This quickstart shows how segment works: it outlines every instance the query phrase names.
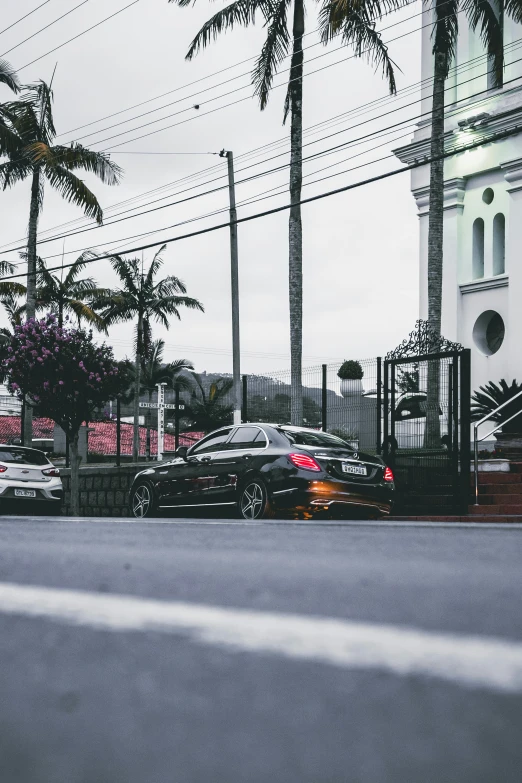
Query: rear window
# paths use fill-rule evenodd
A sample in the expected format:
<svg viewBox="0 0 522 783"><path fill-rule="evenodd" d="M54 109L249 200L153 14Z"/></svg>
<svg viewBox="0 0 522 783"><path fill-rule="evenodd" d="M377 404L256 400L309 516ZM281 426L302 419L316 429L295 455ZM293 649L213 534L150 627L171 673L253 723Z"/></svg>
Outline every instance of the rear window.
<svg viewBox="0 0 522 783"><path fill-rule="evenodd" d="M283 429L283 434L291 441L289 442L296 445L315 446L326 448L343 448L352 451L354 450L347 442L336 436L324 432L316 431L318 432Z"/></svg>
<svg viewBox="0 0 522 783"><path fill-rule="evenodd" d="M41 465L50 464L49 461L43 453L39 451L31 449L25 449L13 447L0 447L0 462L5 463L10 463L28 465Z"/></svg>

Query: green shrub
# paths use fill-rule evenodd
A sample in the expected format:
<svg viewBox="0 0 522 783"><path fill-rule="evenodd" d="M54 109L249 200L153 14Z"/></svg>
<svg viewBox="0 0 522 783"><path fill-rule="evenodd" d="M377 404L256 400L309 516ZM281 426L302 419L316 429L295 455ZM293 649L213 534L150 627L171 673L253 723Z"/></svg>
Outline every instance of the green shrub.
<svg viewBox="0 0 522 783"><path fill-rule="evenodd" d="M340 379L347 380L359 380L363 378L364 373L360 362L353 360L345 360L339 369L337 374Z"/></svg>
<svg viewBox="0 0 522 783"><path fill-rule="evenodd" d="M522 391L522 385L513 380L509 387L505 379L501 379L499 383L490 382L473 393L471 400L471 417L473 421L477 421L490 414L500 406L513 398L517 394ZM496 423L503 423L520 411L521 415L516 417L501 429L503 433L522 433L522 395L502 410L491 417L490 421Z"/></svg>

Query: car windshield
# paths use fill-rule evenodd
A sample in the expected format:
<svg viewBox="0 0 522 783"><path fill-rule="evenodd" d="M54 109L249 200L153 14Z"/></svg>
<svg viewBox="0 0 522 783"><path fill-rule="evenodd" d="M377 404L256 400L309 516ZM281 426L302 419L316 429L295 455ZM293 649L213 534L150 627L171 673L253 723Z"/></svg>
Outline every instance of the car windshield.
<svg viewBox="0 0 522 783"><path fill-rule="evenodd" d="M308 431L284 429L283 432L293 445L316 446L326 448L340 448L354 450L347 442L336 436L331 434L319 431Z"/></svg>
<svg viewBox="0 0 522 783"><path fill-rule="evenodd" d="M50 464L48 460L44 454L37 450L3 446L5 447L0 447L0 463L10 463L28 465L41 465Z"/></svg>

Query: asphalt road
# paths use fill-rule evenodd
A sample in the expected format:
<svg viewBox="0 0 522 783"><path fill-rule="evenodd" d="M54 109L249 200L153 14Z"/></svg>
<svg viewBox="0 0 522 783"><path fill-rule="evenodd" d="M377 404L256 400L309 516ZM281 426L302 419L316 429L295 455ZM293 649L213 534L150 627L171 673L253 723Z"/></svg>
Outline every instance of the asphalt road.
<svg viewBox="0 0 522 783"><path fill-rule="evenodd" d="M436 526L365 523L249 523L208 520L142 522L101 520L85 522L0 517L0 781L6 783L511 783L522 778L522 527Z"/></svg>

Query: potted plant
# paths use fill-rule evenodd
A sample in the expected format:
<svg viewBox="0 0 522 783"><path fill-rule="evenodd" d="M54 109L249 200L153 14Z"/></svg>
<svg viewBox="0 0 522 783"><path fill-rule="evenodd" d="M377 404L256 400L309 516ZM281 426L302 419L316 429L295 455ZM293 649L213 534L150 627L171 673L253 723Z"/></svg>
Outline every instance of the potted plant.
<svg viewBox="0 0 522 783"><path fill-rule="evenodd" d="M498 456L513 460L522 460L522 395L497 413L493 413L499 406L509 401L522 391L522 384L518 384L514 379L510 385L503 379L498 383L490 382L474 393L471 400L471 415L472 421L478 421L487 415L492 414L487 424L491 423L491 430L495 423L502 424L502 428L495 434L497 442L495 450Z"/></svg>
<svg viewBox="0 0 522 783"><path fill-rule="evenodd" d="M358 396L362 395L363 391L362 380L364 373L360 362L353 360L345 360L341 365L337 373L338 377L342 380L340 386L341 394L345 397Z"/></svg>

